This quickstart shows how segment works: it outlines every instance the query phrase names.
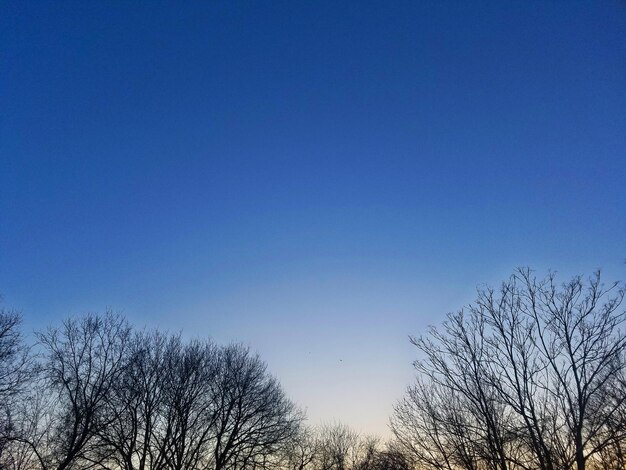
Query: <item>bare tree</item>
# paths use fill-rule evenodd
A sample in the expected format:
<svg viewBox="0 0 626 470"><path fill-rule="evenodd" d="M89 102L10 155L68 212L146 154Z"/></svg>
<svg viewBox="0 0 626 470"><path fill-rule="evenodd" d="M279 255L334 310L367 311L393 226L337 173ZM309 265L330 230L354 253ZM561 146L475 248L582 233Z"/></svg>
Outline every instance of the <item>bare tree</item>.
<svg viewBox="0 0 626 470"><path fill-rule="evenodd" d="M551 470L574 467L580 470L602 464L606 469L609 461L623 460L624 434L623 412L626 399L626 387L624 382L626 338L622 329L626 315L620 308L625 291L616 284L604 288L598 272L585 283L580 276L560 286L553 274L538 281L529 269L520 269L497 291L490 288L479 290L477 301L460 312L449 315L441 330L432 328L429 336L412 340L425 357L415 363L420 379L397 407L392 422L392 429L401 445L420 463L435 468L455 468L532 469Z"/></svg>
<svg viewBox="0 0 626 470"><path fill-rule="evenodd" d="M78 320L72 319L65 321L60 329L51 328L37 335L45 353L41 379L42 392L37 396L38 401L31 407L36 425L32 426L33 434L27 437L36 454L40 468L62 470L76 467L80 461L80 468L99 467L104 458L97 447L98 442L95 438L101 430L110 424L104 410L113 389L118 386L125 367L125 360L130 338L130 328L124 319L107 311L103 316L88 315Z"/></svg>
<svg viewBox="0 0 626 470"><path fill-rule="evenodd" d="M16 438L18 425L21 418L17 412L21 407L21 396L27 383L33 372L32 359L29 348L24 345L19 328L21 321L21 316L17 311L1 309L0 314L0 467L17 467L24 460L23 451L17 444Z"/></svg>
<svg viewBox="0 0 626 470"><path fill-rule="evenodd" d="M185 345L174 341L173 346L167 349L166 360L163 371L161 415L153 433L156 453L160 457L154 461L151 468L165 468L173 470L193 469L210 464L211 452L210 444L214 441L214 428L217 418L216 404L211 393L218 374L218 348L211 342L193 341Z"/></svg>
<svg viewBox="0 0 626 470"><path fill-rule="evenodd" d="M180 353L181 347L180 336L168 336L158 332L149 333L141 332L133 336L127 351L126 366L118 384L108 398L106 408L109 425L101 429L98 436L103 446L111 449L110 458L114 467L125 470L145 470L159 467L165 460L165 456L158 452L166 446L158 446L158 439L161 435L161 421L164 404L164 381L169 372L168 367L173 361L170 356Z"/></svg>
<svg viewBox="0 0 626 470"><path fill-rule="evenodd" d="M294 435L293 438L288 440L285 444L283 450L283 467L289 470L305 470L314 468L314 463L318 456L321 450L321 443L319 438L315 429L306 427L302 425Z"/></svg>
<svg viewBox="0 0 626 470"><path fill-rule="evenodd" d="M374 470L385 465L383 461L388 462L384 454L398 454L397 451L383 450L381 439L376 436L360 434L344 424L337 422L310 429L310 431L314 437L316 450L314 456L310 459L308 467L314 470Z"/></svg>
<svg viewBox="0 0 626 470"><path fill-rule="evenodd" d="M449 409L443 413L445 427L453 431L450 437L458 445L457 458L468 468L472 468L480 462L495 470L507 470L513 458L510 443L511 437L507 430L507 411L500 403L496 392L488 379L489 375L485 367L489 360L490 351L485 339L485 323L483 317L463 312L449 315L441 331L433 328L429 338L413 338L412 342L421 350L426 358L415 362L416 369L432 383L440 387L439 391L448 402Z"/></svg>
<svg viewBox="0 0 626 470"><path fill-rule="evenodd" d="M100 434L100 441L111 450L110 459L114 467L129 470L172 470L216 468L257 468L275 465L284 449L289 445L299 429L302 416L284 394L277 381L267 373L265 363L240 345L218 347L209 341L192 341L184 344L180 338L155 333L150 335L141 334L136 336L129 351L128 363L118 387L110 396L108 411L110 424Z"/></svg>
<svg viewBox="0 0 626 470"><path fill-rule="evenodd" d="M218 470L236 468L266 467L271 462L270 458L278 455L283 445L295 436L303 416L285 395L277 380L267 372L265 363L256 355L251 354L249 349L240 345L231 345L221 349L219 357L219 372L213 388L213 399L217 413L215 424L214 468Z"/></svg>
<svg viewBox="0 0 626 470"><path fill-rule="evenodd" d="M180 337L159 333L133 333L124 319L109 312L65 321L61 328L51 328L37 335L40 361L34 374L25 375L27 351L21 347L16 329L20 317L1 313L0 334L0 396L7 411L0 438L0 467L15 470L67 470L71 469L134 470L275 469L288 448L294 449L301 443L300 470L312 459L317 448L301 434L303 415L285 395L277 380L267 372L265 363L240 344L220 347L208 340L183 342ZM20 387L26 378L28 386Z"/></svg>
<svg viewBox="0 0 626 470"><path fill-rule="evenodd" d="M585 283L580 276L561 286L557 285L553 274L542 280L537 280L529 270L520 270L517 276L524 284L522 309L534 322L536 334L530 337L547 361L550 372L547 389L558 404L565 430L574 447L574 461L578 470L584 470L588 459L604 448L620 430L607 433L606 425L611 421L626 400L626 395L621 378L625 367L624 352L626 345L626 335L620 329L626 319L626 312L619 310L624 297L624 291L617 282L606 288L602 285L599 271ZM622 395L616 400L610 400L614 390L622 388Z"/></svg>
<svg viewBox="0 0 626 470"><path fill-rule="evenodd" d="M401 452L392 448L385 449L387 450L380 451L376 454L371 467L368 467L372 470L410 470L411 468L409 463L404 454Z"/></svg>
<svg viewBox="0 0 626 470"><path fill-rule="evenodd" d="M486 341L491 352L485 366L487 373L487 379L496 391L500 400L514 412L509 415L509 426L517 435L520 445L525 451L520 460L531 466L535 465L542 470L551 470L565 466L565 456L564 443L560 441L559 423L556 419L554 395L547 393L547 385L549 381L548 360L537 346L535 324L524 310L523 290L519 286L518 276L512 276L508 282L503 283L498 293L493 289L479 289L477 302L468 308L474 316L482 318L487 326L485 330Z"/></svg>
<svg viewBox="0 0 626 470"><path fill-rule="evenodd" d="M361 456L361 436L344 424L338 423L323 425L319 430L321 450L318 460L318 466L319 470L349 470L354 468L359 461Z"/></svg>
<svg viewBox="0 0 626 470"><path fill-rule="evenodd" d="M479 468L481 453L480 448L482 440L470 414L466 412L463 402L458 394L450 388L422 379L409 388L403 400L395 406L391 422L391 428L396 439L396 443L413 465L428 469L447 470L458 468L474 470Z"/></svg>
<svg viewBox="0 0 626 470"><path fill-rule="evenodd" d="M378 436L366 435L361 437L360 436L356 462L355 460L352 467L356 470L375 470L380 463L381 451L381 441Z"/></svg>
<svg viewBox="0 0 626 470"><path fill-rule="evenodd" d="M284 459L274 468L283 468L291 470L409 470L409 463L397 448L383 447L381 439L376 436L361 435L342 423L334 423L315 427L309 427L301 426L300 430L294 438L288 441L284 451Z"/></svg>

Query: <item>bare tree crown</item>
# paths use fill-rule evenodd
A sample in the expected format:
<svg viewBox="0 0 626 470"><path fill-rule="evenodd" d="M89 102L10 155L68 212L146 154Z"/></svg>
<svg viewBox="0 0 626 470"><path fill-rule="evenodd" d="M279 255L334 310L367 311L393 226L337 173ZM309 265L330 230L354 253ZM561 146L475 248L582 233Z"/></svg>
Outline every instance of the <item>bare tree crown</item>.
<svg viewBox="0 0 626 470"><path fill-rule="evenodd" d="M567 468L623 468L626 388L624 379L626 340L623 328L626 315L622 307L624 288L617 283L604 286L599 271L586 280L579 276L559 285L554 272L539 280L530 269L519 269L497 289L489 288L479 289L476 301L457 313L450 314L440 328L432 328L428 336L410 339L423 355L415 364L419 380L396 407L392 422L392 430L404 449L423 467L441 469L529 469L553 470Z"/></svg>

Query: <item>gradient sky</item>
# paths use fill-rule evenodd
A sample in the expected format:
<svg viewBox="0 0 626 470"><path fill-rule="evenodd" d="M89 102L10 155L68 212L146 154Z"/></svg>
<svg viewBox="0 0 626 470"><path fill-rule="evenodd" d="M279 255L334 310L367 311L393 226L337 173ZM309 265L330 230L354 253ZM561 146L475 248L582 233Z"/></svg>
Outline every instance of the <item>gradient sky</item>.
<svg viewBox="0 0 626 470"><path fill-rule="evenodd" d="M260 352L293 399L307 409L312 423L336 418L360 430L385 435L388 414L414 375L410 364L416 353L406 340L473 299L476 285L502 281L516 266L529 265L544 273L549 267L568 275L603 268L609 281L626 277L626 3L617 1L559 2L369 2L273 1L203 2L1 2L0 15L0 288L5 306L22 309L27 332L54 324L69 315L113 309L126 314L135 324L161 327L193 336L210 336L221 342L241 340Z"/></svg>

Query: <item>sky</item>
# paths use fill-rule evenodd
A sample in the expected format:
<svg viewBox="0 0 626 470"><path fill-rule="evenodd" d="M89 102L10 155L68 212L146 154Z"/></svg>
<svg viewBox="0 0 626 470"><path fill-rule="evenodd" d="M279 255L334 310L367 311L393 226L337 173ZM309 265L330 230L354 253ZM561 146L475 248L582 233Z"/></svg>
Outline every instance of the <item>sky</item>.
<svg viewBox="0 0 626 470"><path fill-rule="evenodd" d="M210 337L219 342L241 341L260 353L292 399L305 409L312 424L337 420L364 432L386 436L388 417L414 376L411 364L417 354L408 340L473 300L477 285L497 285L519 265L560 272L563 279L602 268L608 282L626 277L626 2L298 1L191 2L0 2L0 289L4 308L21 309L26 332L41 330L69 316L114 309L136 325L183 332L186 337Z"/></svg>

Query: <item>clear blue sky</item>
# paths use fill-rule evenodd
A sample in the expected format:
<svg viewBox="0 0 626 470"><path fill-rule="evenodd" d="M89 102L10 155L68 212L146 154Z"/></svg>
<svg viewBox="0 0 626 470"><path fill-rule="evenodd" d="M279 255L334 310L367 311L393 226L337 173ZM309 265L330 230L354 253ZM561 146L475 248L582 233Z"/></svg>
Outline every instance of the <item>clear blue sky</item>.
<svg viewBox="0 0 626 470"><path fill-rule="evenodd" d="M307 408L312 422L336 418L362 430L384 434L390 409L411 379L414 353L406 340L473 299L475 285L503 280L518 264L576 274L603 267L609 279L625 279L626 235L626 3L618 1L558 2L335 2L271 1L203 2L1 2L0 13L0 287L6 307L22 308L27 330L41 328L68 315L114 308L139 325L158 326L220 341L242 340L261 353L294 399Z"/></svg>

